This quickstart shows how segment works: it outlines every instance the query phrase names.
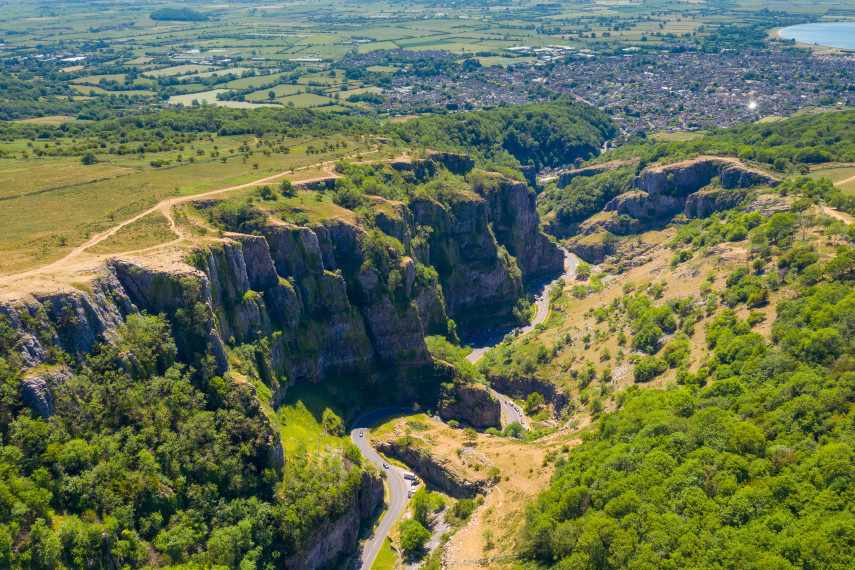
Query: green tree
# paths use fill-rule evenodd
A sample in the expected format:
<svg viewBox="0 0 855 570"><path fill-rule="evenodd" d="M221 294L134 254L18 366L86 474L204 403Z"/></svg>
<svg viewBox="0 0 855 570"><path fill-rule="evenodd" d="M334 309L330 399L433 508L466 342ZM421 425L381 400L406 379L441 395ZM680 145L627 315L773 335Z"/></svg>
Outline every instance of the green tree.
<svg viewBox="0 0 855 570"><path fill-rule="evenodd" d="M400 528L401 538L400 543L405 556L411 557L421 552L430 538L431 534L423 525L416 520L411 519L401 523Z"/></svg>
<svg viewBox="0 0 855 570"><path fill-rule="evenodd" d="M529 415L544 405L545 401L544 397L540 394L536 392L532 392L528 397L525 403L524 408L525 413Z"/></svg>
<svg viewBox="0 0 855 570"><path fill-rule="evenodd" d="M290 180L286 179L283 179L280 185L280 190L283 196L288 197L293 197L297 195L296 189Z"/></svg>
<svg viewBox="0 0 855 570"><path fill-rule="evenodd" d="M463 436L465 440L471 444L477 440L478 435L476 431L472 428L465 428L463 431Z"/></svg>

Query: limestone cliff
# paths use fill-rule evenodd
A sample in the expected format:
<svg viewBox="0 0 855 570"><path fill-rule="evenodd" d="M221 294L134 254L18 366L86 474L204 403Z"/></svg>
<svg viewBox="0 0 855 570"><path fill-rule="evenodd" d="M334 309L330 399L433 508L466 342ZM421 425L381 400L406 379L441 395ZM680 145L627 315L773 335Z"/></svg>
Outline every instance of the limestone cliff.
<svg viewBox="0 0 855 570"><path fill-rule="evenodd" d="M476 384L459 387L451 387L442 391L438 409L439 416L445 420L453 419L458 420L462 419L476 428L501 427L501 409L498 401L485 386Z"/></svg>
<svg viewBox="0 0 855 570"><path fill-rule="evenodd" d="M427 448L418 446L416 442L408 442L406 437L396 440L379 442L376 447L381 453L401 460L428 484L458 499L471 498L480 493L484 493L488 486L485 481L478 479L469 479L465 477L457 470L453 468L448 460L433 456Z"/></svg>
<svg viewBox="0 0 855 570"><path fill-rule="evenodd" d="M637 219L646 219L670 217L682 212L688 217L705 217L716 211L732 208L746 197L750 188L757 186L775 186L781 181L761 171L746 166L736 159L720 157L701 157L667 165L648 168L637 177L634 183L636 190L618 196L605 205L605 210L627 215Z"/></svg>
<svg viewBox="0 0 855 570"><path fill-rule="evenodd" d="M370 516L379 505L383 503L384 489L380 476L376 473L363 470L360 493L351 497L350 504L344 515L333 521L328 521L319 529L309 536L306 547L297 555L285 561L282 567L297 570L308 570L323 567L334 562L343 556L355 550L358 544L359 532L362 521Z"/></svg>
<svg viewBox="0 0 855 570"><path fill-rule="evenodd" d="M521 272L523 281L547 275L561 273L564 266L564 255L540 230L540 219L536 209L536 195L524 183L501 179L496 185L475 189L486 200L488 215L496 240L505 246L510 254L514 257Z"/></svg>
<svg viewBox="0 0 855 570"><path fill-rule="evenodd" d="M651 195L666 195L678 197L685 197L708 185L715 178L719 179L721 187L726 189L745 188L761 185L775 186L781 181L762 171L745 166L741 161L731 158L706 156L661 166L656 166L646 169L636 180L635 185L637 189Z"/></svg>
<svg viewBox="0 0 855 570"><path fill-rule="evenodd" d="M270 405L277 406L294 381L322 382L333 377L346 378L353 390L370 390L379 406L433 398L429 405L447 417L478 426L499 425L498 405L485 389L456 383L453 369L432 359L425 342L426 334L447 334L451 317L465 327L478 328L485 322L513 322L513 309L522 294L523 280L560 268L561 251L540 233L532 192L523 184L506 180L482 194L464 191L443 202L429 195L413 197L407 205L396 203L364 225L334 217L300 227L274 219L251 234L233 231L216 238L198 238L192 248L116 258L93 268L89 282L78 287L65 286L0 303L0 310L16 332L15 350L20 354L22 397L35 412L49 419L53 411L52 388L66 381L73 370L84 369L95 344L118 342L117 330L133 313L163 314L170 323L180 360L191 366L207 365L212 373L226 377L241 345L253 343L259 378L270 390ZM353 547L359 522L380 499L357 497L346 514L315 533L300 560L313 567L327 563ZM270 466L281 465L285 458L279 430L266 421ZM442 154L433 165L463 172L472 168L471 158ZM134 354L121 355L131 374L137 365ZM197 208L214 207L210 199Z"/></svg>

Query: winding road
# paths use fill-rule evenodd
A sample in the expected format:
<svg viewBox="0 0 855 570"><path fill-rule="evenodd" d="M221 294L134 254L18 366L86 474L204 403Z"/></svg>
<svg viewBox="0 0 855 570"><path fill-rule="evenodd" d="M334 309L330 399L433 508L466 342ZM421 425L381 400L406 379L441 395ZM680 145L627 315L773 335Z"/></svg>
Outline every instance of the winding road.
<svg viewBox="0 0 855 570"><path fill-rule="evenodd" d="M413 413L413 409L405 408L383 408L369 412L356 421L351 432L351 440L360 449L361 453L379 469L386 472L390 490L390 503L373 534L363 545L356 568L370 570L381 548L393 525L399 518L407 503L408 485L403 477L403 470L393 465L389 464L388 468L384 468L384 459L370 446L368 428L381 419L399 413Z"/></svg>
<svg viewBox="0 0 855 570"><path fill-rule="evenodd" d="M374 410L364 415L354 422L351 432L351 439L365 457L380 470L386 472L390 491L390 503L370 538L364 543L355 567L364 570L371 569L387 536L407 505L409 484L403 477L403 470L391 464L384 468L385 461L371 446L368 431L371 425L384 418L395 414L406 413L414 413L412 409L400 407L388 407ZM575 278L576 270L580 262L576 256L564 250L565 255L564 274L548 282L538 282L533 285L534 291L539 291L536 302L538 311L531 323L520 329L521 334L532 332L537 325L546 321L549 311L549 288L561 278L568 281ZM530 425L527 419L512 403L509 398L491 389L491 393L499 399L503 417L503 426L518 420L528 430ZM473 363L481 359L488 350L502 341L505 335L514 329L499 329L485 334L483 342L466 358Z"/></svg>
<svg viewBox="0 0 855 570"><path fill-rule="evenodd" d="M526 334L533 331L537 325L545 322L549 315L549 288L561 278L569 281L575 278L575 274L580 262L579 257L563 249L565 255L564 266L565 272L561 275L548 282L540 281L534 283L531 288L535 291L539 291L536 296L537 313L529 324L519 329L521 334ZM480 360L489 350L501 342L507 334L511 333L516 327L502 327L504 328L491 329L476 334L466 340L467 344L474 349L466 358L474 364Z"/></svg>
<svg viewBox="0 0 855 570"><path fill-rule="evenodd" d="M564 267L565 273L548 282L536 282L533 287L535 291L539 291L536 297L537 313L530 323L520 329L520 334L526 334L533 331L537 325L545 322L549 315L549 288L562 278L568 281L575 279L576 271L580 262L579 258L564 249L565 256ZM500 343L506 335L513 331L513 327L494 329L483 336L478 335L469 341L474 350L466 357L473 364L477 362L493 347ZM520 409L516 407L509 398L491 389L492 394L499 399L503 419L502 428L517 420L527 430L531 429L530 423Z"/></svg>

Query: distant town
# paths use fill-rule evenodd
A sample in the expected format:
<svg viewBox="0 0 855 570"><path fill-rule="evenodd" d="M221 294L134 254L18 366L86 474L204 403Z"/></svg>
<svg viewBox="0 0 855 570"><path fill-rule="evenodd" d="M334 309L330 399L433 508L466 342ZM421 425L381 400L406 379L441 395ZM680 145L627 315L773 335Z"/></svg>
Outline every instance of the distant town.
<svg viewBox="0 0 855 570"><path fill-rule="evenodd" d="M480 67L451 75L444 74L426 77L396 77L387 93L390 112L407 113L429 106L444 106L452 110L467 110L547 99L555 93L570 93L577 99L609 111L626 132L651 131L677 132L727 126L768 117L784 117L807 107L841 107L855 103L855 56L837 55L811 55L800 51L771 49L740 52L703 53L687 51L677 44L671 51L650 52L626 47L621 55L607 55L560 46L541 48L523 46L507 48L514 53L533 55L535 59L507 66Z"/></svg>

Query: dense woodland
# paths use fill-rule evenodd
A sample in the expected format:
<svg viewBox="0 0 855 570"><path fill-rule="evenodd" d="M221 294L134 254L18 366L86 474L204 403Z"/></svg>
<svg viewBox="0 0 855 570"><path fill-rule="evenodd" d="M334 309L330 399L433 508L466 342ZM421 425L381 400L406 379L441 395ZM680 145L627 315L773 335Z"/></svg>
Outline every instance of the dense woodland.
<svg viewBox="0 0 855 570"><path fill-rule="evenodd" d="M587 390L582 400L599 419L596 428L583 436L582 446L559 458L551 486L527 512L518 553L544 567L646 568L650 567L847 568L855 555L855 521L850 507L855 489L855 438L852 307L855 296L852 248L843 244L821 254L807 232L816 230L847 244L853 231L838 221L808 212L821 199L849 210L851 197L841 195L828 180L797 179L777 187L776 192L797 197L788 210L766 217L736 209L682 225L668 247L674 250L673 267L705 254L720 243L743 243L752 261L727 275L725 287L717 292L708 281L700 286L701 295L661 301L662 288L658 283L591 312L624 336L626 349L635 351L634 383L644 384L676 367L676 379L664 390L640 390L638 384L616 395L617 409L605 414L595 390ZM765 125L714 135L718 140L743 141L764 149L815 144L827 124L845 125L844 114L772 125L765 138L800 132L789 141L763 145L757 134ZM525 375L532 366L545 366L563 349L560 345L549 351L543 345L515 349L508 344L484 368ZM710 353L694 373L688 368L687 341L700 335ZM778 299L769 337L755 330L765 317L754 309L767 306L773 296ZM599 378L582 370L576 378L583 392ZM850 152L844 137L827 147L832 154ZM704 148L704 142L674 147ZM748 318L736 315L748 308Z"/></svg>
<svg viewBox="0 0 855 570"><path fill-rule="evenodd" d="M250 386L214 375L200 324L206 318L204 306L198 304L167 319L161 316L134 315L120 328L118 344L100 346L72 376L54 391L55 415L46 422L23 405L19 392L21 358L14 350L17 335L5 318L0 318L0 566L35 568L77 567L98 568L157 566L188 562L246 568L276 567L302 547L309 534L324 522L342 515L364 482L358 449L346 449L342 459L327 457L320 462L304 449L290 457L284 467L277 468L268 456L270 427ZM36 334L47 335L42 314L29 317L26 327ZM180 358L173 330L178 330L192 357ZM59 355L60 360L72 362L70 355Z"/></svg>
<svg viewBox="0 0 855 570"><path fill-rule="evenodd" d="M590 106L572 102L565 97L553 102L494 109L485 111L416 119L392 126L391 131L406 143L417 143L441 150L461 150L500 165L513 167L530 166L538 170L545 167L556 167L572 163L578 158L586 160L597 156L604 142L617 134L617 126L606 114Z"/></svg>

